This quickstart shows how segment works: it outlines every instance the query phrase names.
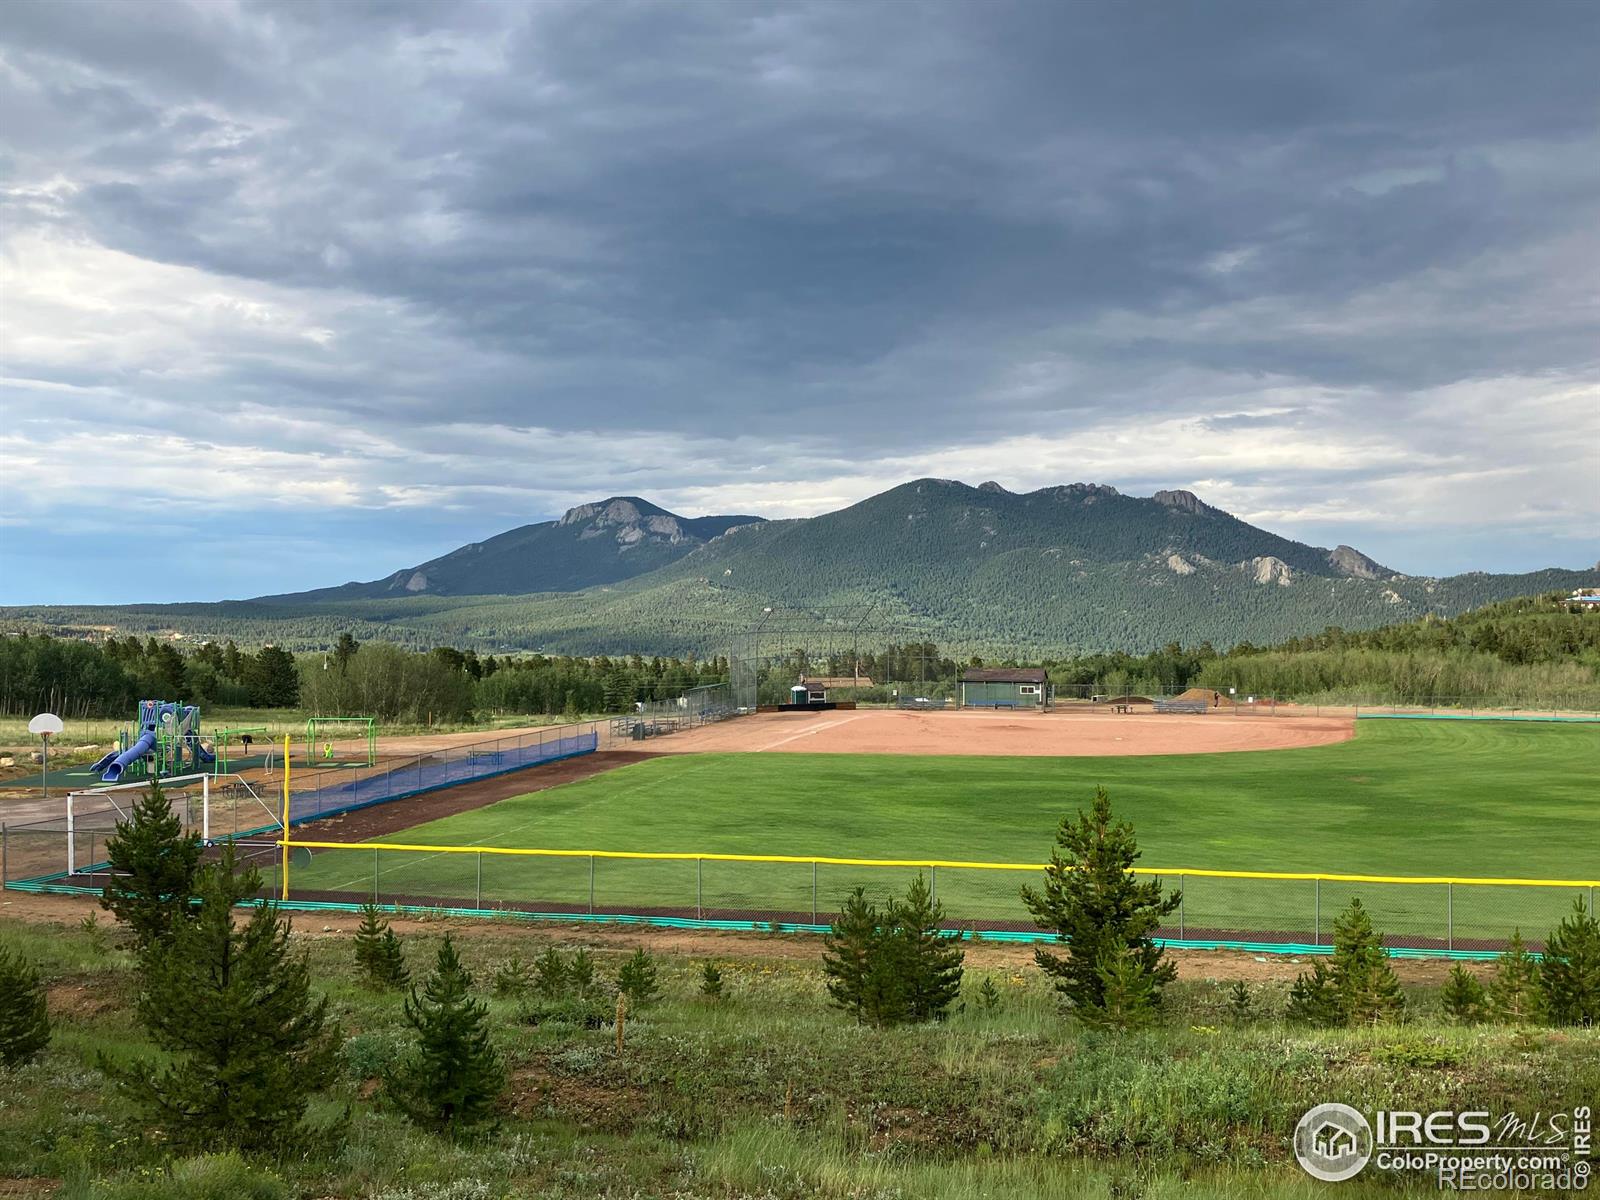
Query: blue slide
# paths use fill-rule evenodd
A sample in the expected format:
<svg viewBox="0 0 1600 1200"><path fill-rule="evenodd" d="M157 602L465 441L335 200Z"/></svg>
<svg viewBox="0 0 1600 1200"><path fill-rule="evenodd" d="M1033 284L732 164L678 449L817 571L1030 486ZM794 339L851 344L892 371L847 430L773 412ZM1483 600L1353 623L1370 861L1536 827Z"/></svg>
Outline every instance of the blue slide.
<svg viewBox="0 0 1600 1200"><path fill-rule="evenodd" d="M118 753L108 754L94 764L91 771L103 771L102 780L107 783L115 783L119 781L124 771L128 765L148 755L153 751L157 738L157 729L152 726L147 728L128 750Z"/></svg>

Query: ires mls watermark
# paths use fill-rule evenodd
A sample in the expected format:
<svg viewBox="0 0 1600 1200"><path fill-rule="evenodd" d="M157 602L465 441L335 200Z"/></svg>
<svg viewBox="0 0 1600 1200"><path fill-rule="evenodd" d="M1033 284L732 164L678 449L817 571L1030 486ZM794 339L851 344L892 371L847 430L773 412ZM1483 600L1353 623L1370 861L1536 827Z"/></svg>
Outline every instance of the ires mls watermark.
<svg viewBox="0 0 1600 1200"><path fill-rule="evenodd" d="M1314 1106L1302 1117L1293 1134L1295 1154L1304 1171L1318 1179L1334 1183L1352 1178L1370 1166L1384 1171L1425 1173L1443 1190L1491 1193L1538 1190L1568 1195L1588 1190L1593 1146L1593 1113L1587 1105L1550 1113L1494 1115L1486 1111L1441 1111L1377 1110L1371 1118L1349 1105L1331 1103Z"/></svg>

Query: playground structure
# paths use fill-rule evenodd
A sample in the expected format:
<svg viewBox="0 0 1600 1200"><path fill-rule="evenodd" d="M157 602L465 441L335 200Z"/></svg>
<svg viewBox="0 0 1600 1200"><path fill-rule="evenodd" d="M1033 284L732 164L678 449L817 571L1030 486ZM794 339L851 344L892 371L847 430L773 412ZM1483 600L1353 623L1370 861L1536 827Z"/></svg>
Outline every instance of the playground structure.
<svg viewBox="0 0 1600 1200"><path fill-rule="evenodd" d="M309 718L306 727L306 765L318 767L344 766L373 767L377 761L377 743L375 718L368 716L325 716ZM349 727L362 738L362 746L353 752L339 745L329 734L336 735L344 727Z"/></svg>
<svg viewBox="0 0 1600 1200"><path fill-rule="evenodd" d="M90 770L100 772L103 783L118 783L130 778L159 777L198 771L215 760L212 751L202 744L200 733L200 710L196 706L160 700L140 700L134 729L119 734L119 750L109 752L94 763Z"/></svg>
<svg viewBox="0 0 1600 1200"><path fill-rule="evenodd" d="M214 758L213 773L218 776L229 774L234 762L231 745L237 740L241 748L241 757L247 761L251 756L253 742L260 741L267 749L269 760L271 753L271 742L268 736L268 727L264 725L229 727L214 731L211 737Z"/></svg>

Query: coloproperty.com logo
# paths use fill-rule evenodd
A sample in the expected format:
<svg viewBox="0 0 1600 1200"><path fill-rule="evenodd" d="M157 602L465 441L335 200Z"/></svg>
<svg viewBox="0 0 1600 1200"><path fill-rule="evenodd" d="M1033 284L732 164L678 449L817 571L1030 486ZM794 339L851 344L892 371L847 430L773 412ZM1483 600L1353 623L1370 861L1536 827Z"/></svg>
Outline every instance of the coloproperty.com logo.
<svg viewBox="0 0 1600 1200"><path fill-rule="evenodd" d="M1489 1193L1543 1191L1566 1195L1587 1190L1591 1173L1593 1114L1587 1105L1550 1113L1495 1115L1485 1111L1440 1111L1378 1110L1370 1117L1350 1105L1330 1103L1315 1106L1300 1119L1293 1136L1296 1158L1307 1173L1320 1180L1338 1182L1352 1178L1368 1168L1394 1172L1420 1172L1434 1179L1441 1190Z"/></svg>

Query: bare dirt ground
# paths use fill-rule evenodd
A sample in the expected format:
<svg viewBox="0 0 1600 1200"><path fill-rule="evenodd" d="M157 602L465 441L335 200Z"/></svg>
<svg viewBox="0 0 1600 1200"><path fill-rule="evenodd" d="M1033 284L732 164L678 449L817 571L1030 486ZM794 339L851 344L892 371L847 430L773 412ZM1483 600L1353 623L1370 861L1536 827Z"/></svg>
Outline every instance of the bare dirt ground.
<svg viewBox="0 0 1600 1200"><path fill-rule="evenodd" d="M822 954L820 937L802 934L773 935L732 931L699 931L601 924L486 920L477 918L413 918L397 915L391 923L398 934L448 931L456 938L518 939L532 949L520 952L526 959L547 944L625 952L641 946L655 954L703 958L814 961ZM1304 958L1281 955L1258 955L1236 951L1169 951L1183 979L1228 981L1291 981L1307 965ZM92 910L103 922L113 920L92 898L43 895L0 891L0 926L9 921L37 925L75 926ZM976 968L1025 970L1033 967L1032 946L978 941L967 942L967 966ZM359 915L338 913L292 914L297 938L351 938L360 922ZM1453 964L1440 960L1392 959L1392 965L1404 983L1441 985Z"/></svg>
<svg viewBox="0 0 1600 1200"><path fill-rule="evenodd" d="M1071 710L1054 714L976 711L926 712L893 710L840 710L811 713L762 713L651 740L648 744L656 753L759 752L854 753L925 755L1030 756L1091 756L1185 754L1294 748L1343 742L1354 736L1354 718L1342 716L1280 718L1232 715L1225 711L1201 715Z"/></svg>

